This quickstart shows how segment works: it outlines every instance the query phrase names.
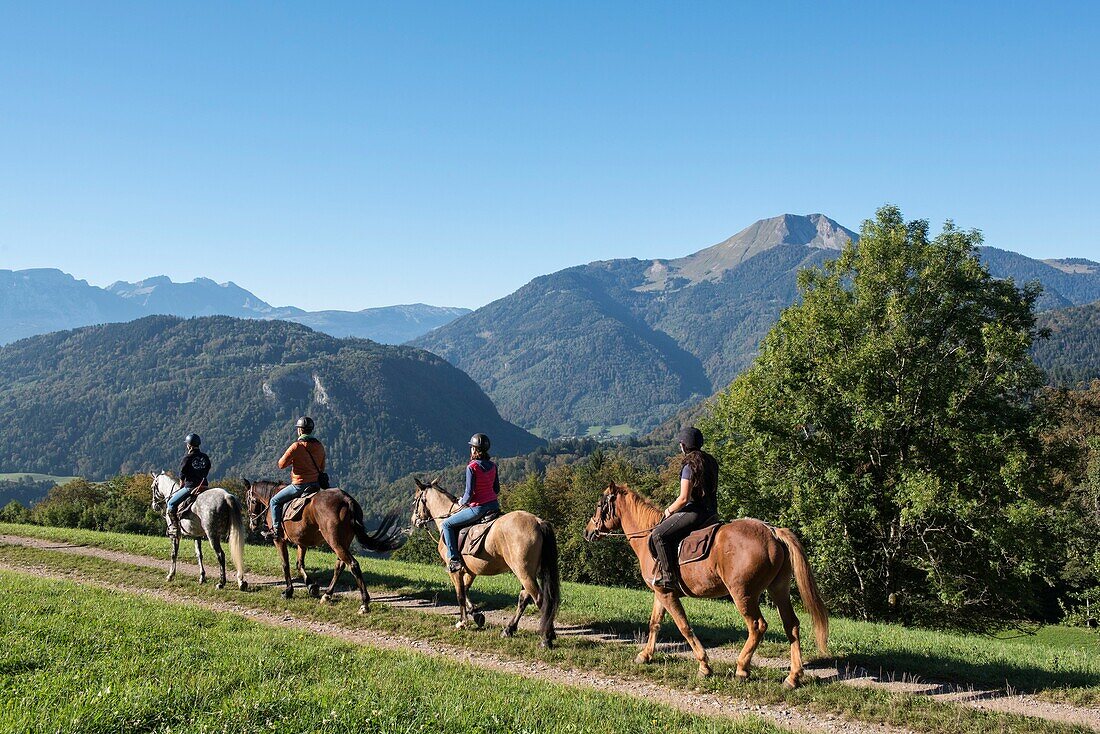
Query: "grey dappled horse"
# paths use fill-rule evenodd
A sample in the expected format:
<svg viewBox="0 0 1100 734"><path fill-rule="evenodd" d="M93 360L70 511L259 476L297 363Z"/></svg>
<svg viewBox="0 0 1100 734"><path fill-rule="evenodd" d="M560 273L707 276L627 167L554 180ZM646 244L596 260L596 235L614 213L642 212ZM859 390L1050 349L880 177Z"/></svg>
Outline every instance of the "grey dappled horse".
<svg viewBox="0 0 1100 734"><path fill-rule="evenodd" d="M189 510L179 516L181 535L195 539L196 558L200 569L199 583L205 582L206 574L202 556L202 539L208 539L219 561L221 573L216 589L223 589L226 583L226 565L225 554L221 546L222 539L228 537L230 551L236 571L238 587L242 590L247 588L243 555L245 535L241 504L236 497L224 489L213 487L200 493ZM160 472L154 475L152 485L152 506L155 511L164 510L166 523L171 523L167 513L167 501L180 487L179 483L166 473ZM176 572L176 563L179 549L180 535L174 535L170 569L167 575L167 580L172 580Z"/></svg>

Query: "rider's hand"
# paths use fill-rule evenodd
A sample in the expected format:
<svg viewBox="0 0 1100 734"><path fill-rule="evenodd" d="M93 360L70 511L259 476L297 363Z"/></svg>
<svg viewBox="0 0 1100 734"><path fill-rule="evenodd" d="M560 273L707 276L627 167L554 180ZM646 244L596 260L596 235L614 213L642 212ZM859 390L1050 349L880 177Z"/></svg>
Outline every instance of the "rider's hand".
<svg viewBox="0 0 1100 734"><path fill-rule="evenodd" d="M667 519L671 514L671 508L666 508L663 514L663 518Z"/></svg>

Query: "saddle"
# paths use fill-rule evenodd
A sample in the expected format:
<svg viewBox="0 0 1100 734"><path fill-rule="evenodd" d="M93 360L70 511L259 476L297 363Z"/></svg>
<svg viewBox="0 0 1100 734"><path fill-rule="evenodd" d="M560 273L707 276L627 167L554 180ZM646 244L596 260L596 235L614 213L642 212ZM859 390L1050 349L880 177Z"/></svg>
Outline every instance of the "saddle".
<svg viewBox="0 0 1100 734"><path fill-rule="evenodd" d="M315 495L322 491L319 487L306 489L302 495L292 500L287 506L284 512L283 521L293 521L298 520L307 505Z"/></svg>
<svg viewBox="0 0 1100 734"><path fill-rule="evenodd" d="M209 486L205 481L198 485L191 490L180 503L177 507L176 516L180 518L184 517L190 510L199 495L210 487Z"/></svg>
<svg viewBox="0 0 1100 734"><path fill-rule="evenodd" d="M689 563L700 561L708 557L713 545L714 538L722 523L715 518L715 522L692 532L679 543L678 550L678 561L680 566Z"/></svg>
<svg viewBox="0 0 1100 734"><path fill-rule="evenodd" d="M477 556L483 549L485 539L495 520L501 518L501 513L497 512L487 516L475 524L462 528L459 532L458 538L460 553L464 555Z"/></svg>

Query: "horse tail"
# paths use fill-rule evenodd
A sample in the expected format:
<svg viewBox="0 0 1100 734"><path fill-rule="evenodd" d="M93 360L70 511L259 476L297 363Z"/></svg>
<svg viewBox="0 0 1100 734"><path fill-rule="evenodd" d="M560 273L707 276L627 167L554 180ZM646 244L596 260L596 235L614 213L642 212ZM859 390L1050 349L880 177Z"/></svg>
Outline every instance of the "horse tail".
<svg viewBox="0 0 1100 734"><path fill-rule="evenodd" d="M357 500L349 494L345 493L351 503L352 515L352 524L357 540L368 550L381 553L395 550L403 544L399 541L400 530L397 526L399 515L397 511L392 511L385 516L377 529L371 533L366 532L363 510Z"/></svg>
<svg viewBox="0 0 1100 734"><path fill-rule="evenodd" d="M244 550L245 535L242 508L238 499L230 493L229 497L230 513L229 544L231 557L235 567L238 581L242 581L245 573Z"/></svg>
<svg viewBox="0 0 1100 734"><path fill-rule="evenodd" d="M812 616L816 645L820 654L828 656L828 645L829 625L828 614L802 545L799 539L789 528L775 528L776 537L786 546L790 556L794 574L802 601Z"/></svg>
<svg viewBox="0 0 1100 734"><path fill-rule="evenodd" d="M550 646L556 637L554 622L560 602L560 577L558 545L553 527L547 521L540 521L540 529L543 539L539 571L540 603L540 613L539 632L546 645Z"/></svg>

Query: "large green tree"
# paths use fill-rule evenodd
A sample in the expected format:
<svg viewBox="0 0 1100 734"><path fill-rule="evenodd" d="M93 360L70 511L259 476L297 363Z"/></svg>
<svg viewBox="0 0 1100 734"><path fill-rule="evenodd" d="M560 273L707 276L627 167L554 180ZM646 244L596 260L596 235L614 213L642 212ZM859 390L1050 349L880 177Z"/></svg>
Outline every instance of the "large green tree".
<svg viewBox="0 0 1100 734"><path fill-rule="evenodd" d="M1026 617L1034 609L1036 580L1053 573L1052 548L1063 525L1058 500L1045 491L1038 438L1039 414L1032 397L1044 380L1028 355L1036 333L1033 307L1040 289L993 278L978 260L979 232L956 229L950 222L932 239L926 221L905 222L899 209L888 205L863 225L858 245L849 242L836 260L800 274L801 302L788 308L763 342L758 361L719 396L705 422L723 466L727 510L739 515L755 515L796 528L810 547L814 566L835 609L869 618L986 629Z"/></svg>

